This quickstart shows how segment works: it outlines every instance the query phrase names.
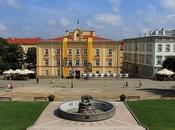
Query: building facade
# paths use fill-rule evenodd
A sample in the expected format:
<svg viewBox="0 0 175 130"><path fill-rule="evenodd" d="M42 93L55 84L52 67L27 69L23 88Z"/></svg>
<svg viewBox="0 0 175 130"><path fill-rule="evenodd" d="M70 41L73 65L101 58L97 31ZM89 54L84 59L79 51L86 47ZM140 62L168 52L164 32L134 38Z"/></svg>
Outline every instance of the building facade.
<svg viewBox="0 0 175 130"><path fill-rule="evenodd" d="M115 73L120 73L122 65L122 48L120 42L115 41L100 37L95 34L95 31L84 31L79 29L75 29L75 30L71 32L67 32L65 36L50 39L46 40L42 40L37 46L37 76L40 77L59 77L61 76L65 78L73 74L76 76L79 76L84 73L100 74Z"/></svg>
<svg viewBox="0 0 175 130"><path fill-rule="evenodd" d="M36 47L37 46L37 42L38 43L43 39L37 38L18 38L10 37L12 38L7 38L6 40L8 44L15 45L20 45L23 49L24 53L26 54L29 48Z"/></svg>
<svg viewBox="0 0 175 130"><path fill-rule="evenodd" d="M124 71L127 72L131 75L139 77L145 77L150 78L154 77L155 73L161 69L162 69L162 64L164 60L168 57L175 57L175 38L174 36L162 35L149 35L151 36L138 37L136 38L124 39Z"/></svg>

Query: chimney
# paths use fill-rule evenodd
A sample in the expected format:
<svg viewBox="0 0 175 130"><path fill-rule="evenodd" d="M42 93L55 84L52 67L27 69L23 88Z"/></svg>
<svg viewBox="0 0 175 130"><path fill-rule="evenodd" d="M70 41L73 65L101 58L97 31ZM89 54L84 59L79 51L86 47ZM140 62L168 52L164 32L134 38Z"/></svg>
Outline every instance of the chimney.
<svg viewBox="0 0 175 130"><path fill-rule="evenodd" d="M163 27L161 31L163 36L165 35L165 31Z"/></svg>

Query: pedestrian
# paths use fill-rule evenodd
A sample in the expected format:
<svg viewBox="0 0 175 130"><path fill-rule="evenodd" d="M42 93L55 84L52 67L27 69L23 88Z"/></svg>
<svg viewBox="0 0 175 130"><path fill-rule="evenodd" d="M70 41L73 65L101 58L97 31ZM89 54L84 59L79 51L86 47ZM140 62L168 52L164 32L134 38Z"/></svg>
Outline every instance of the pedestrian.
<svg viewBox="0 0 175 130"><path fill-rule="evenodd" d="M126 81L126 87L128 87L128 81Z"/></svg>
<svg viewBox="0 0 175 130"><path fill-rule="evenodd" d="M140 79L139 84L139 88L143 87L142 86L142 81Z"/></svg>
<svg viewBox="0 0 175 130"><path fill-rule="evenodd" d="M7 91L11 90L10 89L10 85L11 86L9 82L7 85Z"/></svg>
<svg viewBox="0 0 175 130"><path fill-rule="evenodd" d="M37 85L39 82L39 78L37 76L36 82L37 80Z"/></svg>

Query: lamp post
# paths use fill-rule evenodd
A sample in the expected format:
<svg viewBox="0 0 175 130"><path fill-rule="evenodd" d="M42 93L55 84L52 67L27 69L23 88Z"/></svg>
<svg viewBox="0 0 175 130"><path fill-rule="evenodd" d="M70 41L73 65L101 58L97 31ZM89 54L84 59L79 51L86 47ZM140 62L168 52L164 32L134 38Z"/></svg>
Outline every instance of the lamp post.
<svg viewBox="0 0 175 130"><path fill-rule="evenodd" d="M73 86L74 84L73 85L74 75L74 66L72 64L71 76L71 88L75 87Z"/></svg>

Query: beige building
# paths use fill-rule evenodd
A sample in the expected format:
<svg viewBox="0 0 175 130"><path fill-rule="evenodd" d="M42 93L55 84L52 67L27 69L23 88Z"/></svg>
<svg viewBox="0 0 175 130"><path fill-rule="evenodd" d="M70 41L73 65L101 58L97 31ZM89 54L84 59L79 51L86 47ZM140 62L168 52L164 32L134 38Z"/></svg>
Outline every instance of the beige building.
<svg viewBox="0 0 175 130"><path fill-rule="evenodd" d="M121 42L108 39L100 37L95 34L95 31L84 31L79 29L75 29L73 32L69 32L64 36L56 38L45 40L39 41L41 42L37 44L37 75L39 78L48 77L59 77L61 76L65 78L69 76L73 73L77 77L84 73L90 73L94 74L98 73L101 74L116 73L120 73L122 65L122 46Z"/></svg>
<svg viewBox="0 0 175 130"><path fill-rule="evenodd" d="M23 49L24 53L26 54L28 50L28 48L36 47L37 43L42 40L39 38L17 38L11 37L6 39L7 43L13 45L13 44L16 45L20 45Z"/></svg>

